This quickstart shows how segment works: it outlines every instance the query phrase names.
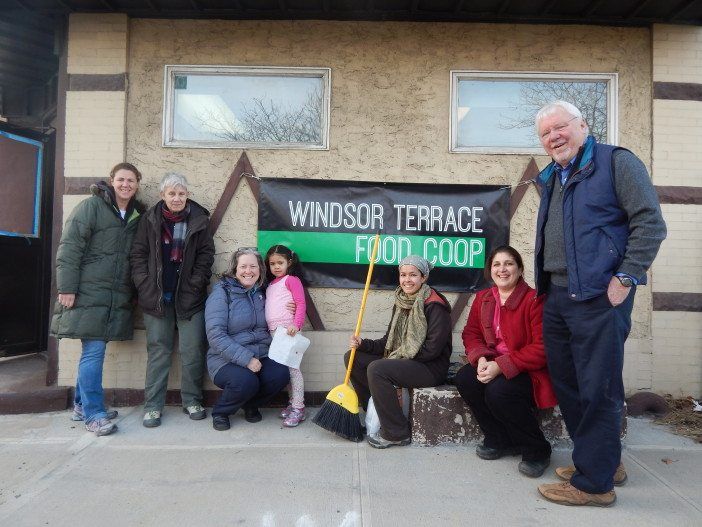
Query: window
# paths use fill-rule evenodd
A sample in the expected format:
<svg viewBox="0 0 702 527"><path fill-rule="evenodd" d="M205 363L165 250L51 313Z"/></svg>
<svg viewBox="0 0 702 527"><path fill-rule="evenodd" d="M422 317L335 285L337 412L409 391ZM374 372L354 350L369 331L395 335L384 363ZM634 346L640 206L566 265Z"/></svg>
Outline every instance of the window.
<svg viewBox="0 0 702 527"><path fill-rule="evenodd" d="M330 90L330 68L242 67L214 66L165 66L165 101L163 131L163 145L170 147L217 148L328 149Z"/></svg>
<svg viewBox="0 0 702 527"><path fill-rule="evenodd" d="M535 131L534 120L537 111L547 103L560 99L570 102L580 109L590 128L590 132L599 140L611 144L617 144L617 74L540 73L528 72L495 72L451 71L450 152L456 152L504 154L509 153L543 154L542 149Z"/></svg>

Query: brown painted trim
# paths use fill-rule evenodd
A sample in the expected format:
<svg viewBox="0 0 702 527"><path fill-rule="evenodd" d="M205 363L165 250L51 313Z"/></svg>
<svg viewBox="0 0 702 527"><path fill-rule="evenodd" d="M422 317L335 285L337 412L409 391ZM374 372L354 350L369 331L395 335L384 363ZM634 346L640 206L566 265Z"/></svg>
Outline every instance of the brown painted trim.
<svg viewBox="0 0 702 527"><path fill-rule="evenodd" d="M260 180L256 177L248 177L247 182L256 201L259 206L260 204Z"/></svg>
<svg viewBox="0 0 702 527"><path fill-rule="evenodd" d="M702 293L659 292L652 292L653 307L653 311L700 312L702 312Z"/></svg>
<svg viewBox="0 0 702 527"><path fill-rule="evenodd" d="M64 190L63 195L86 195L90 194L90 186L98 181L98 179L89 177L65 177L63 186Z"/></svg>
<svg viewBox="0 0 702 527"><path fill-rule="evenodd" d="M472 295L472 293L468 292L461 292L458 296L454 304L451 309L451 329L453 330L455 326L458 322L460 317L468 302Z"/></svg>
<svg viewBox="0 0 702 527"><path fill-rule="evenodd" d="M68 83L67 64L68 48L67 43L68 29L67 16L62 22L56 30L60 53L58 71L55 146L53 196L51 256L51 285L50 300L56 299L56 273L54 263L63 225L63 206L65 151L66 111L66 95ZM59 360L58 343L57 339L49 335L47 343L47 363L46 386L54 386L58 379ZM54 303L50 301L50 307Z"/></svg>
<svg viewBox="0 0 702 527"><path fill-rule="evenodd" d="M661 204L683 204L702 205L702 187L680 186L654 186Z"/></svg>
<svg viewBox="0 0 702 527"><path fill-rule="evenodd" d="M654 99L665 100L675 100L702 101L702 83L663 82L653 82L653 95Z"/></svg>
<svg viewBox="0 0 702 527"><path fill-rule="evenodd" d="M228 207L235 194L236 191L244 174L254 174L253 169L247 157L246 152L242 152L240 157L231 173L220 198L210 218L210 225L213 233L216 233L220 225Z"/></svg>
<svg viewBox="0 0 702 527"><path fill-rule="evenodd" d="M144 404L144 390L139 389L119 388L105 389L105 400L108 405L113 407L130 406L139 406ZM305 404L310 407L322 405L328 392L321 392L317 391L313 392L305 392ZM204 402L204 406L212 407L221 394L221 390L203 390ZM274 397L272 401L267 404L267 407L285 407L288 403L288 394L283 391ZM177 406L181 405L180 390L168 390L166 397L166 405L173 406ZM73 388L68 388L70 392L70 396L68 400L71 401L73 396Z"/></svg>
<svg viewBox="0 0 702 527"><path fill-rule="evenodd" d="M532 157L521 177L510 199L510 220L513 218L530 185L522 184L530 181L536 186L534 182L539 173L538 167L533 157Z"/></svg>
<svg viewBox="0 0 702 527"><path fill-rule="evenodd" d="M69 395L70 389L67 387L53 387L45 389L25 392L9 393L0 393L0 415L9 414L39 413L64 410L69 406Z"/></svg>
<svg viewBox="0 0 702 527"><path fill-rule="evenodd" d="M315 305L313 300L310 295L308 288L305 288L306 312L307 318L309 319L310 323L315 331L324 331L325 327L320 315Z"/></svg>
<svg viewBox="0 0 702 527"><path fill-rule="evenodd" d="M127 73L119 74L72 74L68 75L68 91L125 91L127 84Z"/></svg>

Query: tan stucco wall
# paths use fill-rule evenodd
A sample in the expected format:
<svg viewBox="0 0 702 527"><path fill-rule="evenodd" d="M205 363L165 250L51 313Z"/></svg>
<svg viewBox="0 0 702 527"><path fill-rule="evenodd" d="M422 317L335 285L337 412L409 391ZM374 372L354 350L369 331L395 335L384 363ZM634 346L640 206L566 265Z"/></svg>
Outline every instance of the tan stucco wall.
<svg viewBox="0 0 702 527"><path fill-rule="evenodd" d="M215 21L133 19L129 21L126 159L136 164L144 174L142 197L151 204L157 199L156 185L164 172L174 170L189 176L193 198L212 211L242 150L165 148L161 146L164 68L165 64L184 64L330 67L332 74L329 151L249 150L247 154L258 176L431 183L516 184L531 156L456 154L448 153L450 90L450 69L619 73L619 143L637 153L650 168L651 152L651 47L649 30L582 26L544 26L480 24ZM334 363L338 366L347 336L352 330L361 295L359 290L313 289L311 293L332 339L320 338L304 361L302 370L310 373L307 390L325 390L336 384L325 377L312 375ZM256 204L244 183L233 200L216 236L217 254L215 272L222 272L234 247L256 242ZM636 354L625 372L628 389L650 387L651 298L649 288L641 288L637 297L632 335L626 354ZM533 234L538 197L531 187L512 223L512 241L528 262L527 278L532 282ZM364 331L383 331L387 322L391 300L388 292L373 292L369 298ZM70 379L72 366L69 352L62 360L64 379ZM134 343L134 354L143 353L143 343ZM549 160L541 155L536 161L542 168ZM466 318L465 312L455 330L459 333ZM643 374L635 365L644 364Z"/></svg>
<svg viewBox="0 0 702 527"><path fill-rule="evenodd" d="M173 149L161 147L164 64L319 66L332 68L330 150L326 151L254 150L246 152L258 176L351 180L511 184L517 182L530 156L450 154L448 150L449 82L451 69L619 72L619 99L620 143L638 153L650 165L651 88L649 31L606 28L505 25L309 22L260 22L132 20L130 25L129 90L127 109L127 157L145 173L144 194L148 201L156 199L155 184L165 170L178 170L191 177L194 198L212 210L242 150L220 149ZM218 271L234 247L255 243L256 205L247 189L240 189L217 236ZM360 302L360 291L314 289L312 293L329 329L347 329L353 326L350 316ZM530 261L537 196L532 188L513 224L513 240ZM367 329L383 330L389 295L377 292L369 299ZM648 336L648 296L644 291L637 310L635 336ZM546 165L547 158L538 158L540 166ZM560 43L555 54L553 42Z"/></svg>

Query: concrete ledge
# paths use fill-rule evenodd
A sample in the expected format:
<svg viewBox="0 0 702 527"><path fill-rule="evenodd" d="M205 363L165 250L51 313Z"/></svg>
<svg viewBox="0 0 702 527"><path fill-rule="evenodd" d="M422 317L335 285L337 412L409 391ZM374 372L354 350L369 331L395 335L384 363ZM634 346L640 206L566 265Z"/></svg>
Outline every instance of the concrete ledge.
<svg viewBox="0 0 702 527"><path fill-rule="evenodd" d="M412 400L410 418L412 434L412 443L416 445L431 446L443 444L464 444L482 440L483 435L469 408L460 396L455 386L449 385L443 385L438 387L428 388L420 388L412 390ZM541 427L547 439L553 444L568 442L569 438L558 408L538 411Z"/></svg>
<svg viewBox="0 0 702 527"><path fill-rule="evenodd" d="M0 394L0 414L12 414L39 413L64 410L68 407L69 395L69 390L64 387L51 387L37 390Z"/></svg>

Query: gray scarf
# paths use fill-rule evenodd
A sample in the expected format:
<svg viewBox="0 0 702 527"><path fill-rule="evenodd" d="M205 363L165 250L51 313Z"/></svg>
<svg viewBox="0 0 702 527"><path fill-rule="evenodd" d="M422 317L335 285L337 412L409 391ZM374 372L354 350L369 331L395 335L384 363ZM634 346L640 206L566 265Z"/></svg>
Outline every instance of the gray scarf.
<svg viewBox="0 0 702 527"><path fill-rule="evenodd" d="M411 295L407 295L399 286L395 291L395 305L386 343L384 357L392 359L411 359L415 357L426 339L427 323L424 311L424 303L431 293L431 288L423 283L419 290Z"/></svg>

